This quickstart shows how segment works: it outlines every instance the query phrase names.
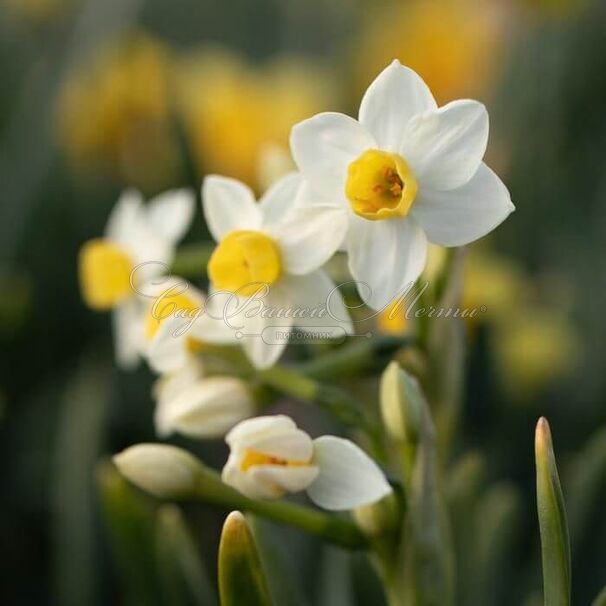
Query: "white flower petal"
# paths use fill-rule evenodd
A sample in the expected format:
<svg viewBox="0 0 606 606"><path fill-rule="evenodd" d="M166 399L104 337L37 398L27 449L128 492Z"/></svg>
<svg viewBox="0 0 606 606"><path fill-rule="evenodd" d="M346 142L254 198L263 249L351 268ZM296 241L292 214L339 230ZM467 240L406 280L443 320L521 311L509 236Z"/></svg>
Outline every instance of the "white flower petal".
<svg viewBox="0 0 606 606"><path fill-rule="evenodd" d="M239 422L253 414L253 400L249 391L244 383L235 377L214 376L199 379L194 383L186 387L169 400L163 402L161 422L163 431L175 431L191 437L204 438L218 437L223 435L230 429Z"/></svg>
<svg viewBox="0 0 606 606"><path fill-rule="evenodd" d="M204 374L204 369L200 360L192 357L177 371L165 374L155 381L152 388L152 395L156 403L154 414L154 422L157 435L162 438L166 437L173 431L168 421L167 412L171 403L178 394L195 384Z"/></svg>
<svg viewBox="0 0 606 606"><path fill-rule="evenodd" d="M352 323L340 292L334 283L324 271L320 270L305 276L291 276L287 278L287 285L290 295L292 309L297 312L297 316L293 320L293 324L309 332L324 334L334 328L334 337L342 337L344 332L350 335L353 331Z"/></svg>
<svg viewBox="0 0 606 606"><path fill-rule="evenodd" d="M423 231L414 220L409 217L382 221L369 221L352 215L347 240L350 272L357 282L360 296L369 307L376 310L382 309L398 295L402 293L417 280L425 266L427 250L427 240Z"/></svg>
<svg viewBox="0 0 606 606"><path fill-rule="evenodd" d="M239 181L225 177L211 175L204 179L202 190L203 208L204 214L209 230L216 241L220 241L224 235L233 230L244 229L254 230L259 229L261 222L261 213L251 189Z"/></svg>
<svg viewBox="0 0 606 606"><path fill-rule="evenodd" d="M319 471L317 466L313 465L298 466L261 465L250 468L249 473L249 482L255 485L272 485L279 489L274 492L274 498L278 498L286 492L298 492L306 489L314 481L317 476ZM272 498L269 495L265 498Z"/></svg>
<svg viewBox="0 0 606 606"><path fill-rule="evenodd" d="M433 243L445 246L460 246L470 243L487 234L500 224L515 208L511 201L508 190L496 174L486 164L481 164L476 173L469 182L455 190L441 192L428 190L420 192L413 206L412 214L425 231L429 240Z"/></svg>
<svg viewBox="0 0 606 606"><path fill-rule="evenodd" d="M146 264L137 269L136 276L138 283L166 271L174 253L174 248L171 242L160 234L155 232L148 219L142 196L137 190L129 189L123 193L110 215L106 228L106 237L124 248L129 253L135 265Z"/></svg>
<svg viewBox="0 0 606 606"><path fill-rule="evenodd" d="M247 448L254 444L257 440L262 440L267 436L276 433L284 433L288 431L297 429L295 422L289 417L285 415L265 415L244 421L232 429L226 436L225 440L232 450L238 447Z"/></svg>
<svg viewBox="0 0 606 606"><path fill-rule="evenodd" d="M259 453L285 460L303 463L309 462L313 453L313 448L312 441L308 434L301 430L296 428L281 432L276 430L272 433L261 436L257 436L253 443L250 444L246 447ZM239 443L238 447L242 447Z"/></svg>
<svg viewBox="0 0 606 606"><path fill-rule="evenodd" d="M132 370L137 364L143 345L143 315L141 305L137 299L133 297L125 300L115 307L112 317L116 361L119 367L125 370Z"/></svg>
<svg viewBox="0 0 606 606"><path fill-rule="evenodd" d="M212 312L205 310L192 324L188 332L189 336L204 343L219 345L226 345L238 343L234 329L229 327L223 319L221 310L217 310Z"/></svg>
<svg viewBox="0 0 606 606"><path fill-rule="evenodd" d="M129 189L123 193L110 215L105 232L106 237L113 242L121 246L130 256L136 268L133 281L138 284L162 273L166 272L174 254L174 248L173 243L161 234L156 232L148 218L148 213L143 203L143 198L137 190Z"/></svg>
<svg viewBox="0 0 606 606"><path fill-rule="evenodd" d="M325 509L336 511L348 510L375 502L387 495L392 490L383 473L373 460L363 451L351 441L333 436L323 436L314 440L314 463L318 466L320 471L317 477L306 491L313 502Z"/></svg>
<svg viewBox="0 0 606 606"><path fill-rule="evenodd" d="M128 244L131 239L133 226L137 225L141 220L143 216L143 197L139 191L132 189L126 189L121 195L118 201L111 212L105 228L105 236L109 239L121 245Z"/></svg>
<svg viewBox="0 0 606 606"><path fill-rule="evenodd" d="M241 459L238 454L232 452L222 471L222 478L224 482L251 498L264 499L273 499L282 497L285 492L295 492L305 489L317 475L318 471L317 466L311 465L292 467L263 465L253 466L244 472L241 468Z"/></svg>
<svg viewBox="0 0 606 606"><path fill-rule="evenodd" d="M332 257L344 240L348 224L348 213L343 207L325 206L307 206L301 205L292 210L281 222L272 226L270 233L279 244L284 268L287 273L298 275L306 274L315 270L323 265Z"/></svg>
<svg viewBox="0 0 606 606"><path fill-rule="evenodd" d="M154 382L152 389L153 398L158 402L172 400L175 396L186 388L192 385L204 375L204 367L200 359L192 357L188 360L186 364L180 368L176 372L164 374Z"/></svg>
<svg viewBox="0 0 606 606"><path fill-rule="evenodd" d="M184 236L192 221L195 204L194 193L188 189L180 189L165 192L157 196L147 204L147 220L151 228L159 235L174 244Z"/></svg>
<svg viewBox="0 0 606 606"><path fill-rule="evenodd" d="M278 326L282 330L288 330L292 325L292 317L269 317L269 313L263 314L261 309L287 310L290 305L288 294L280 284L273 284L270 289L266 297L247 308L241 308L245 311L237 318L233 318L229 321L235 326L240 319L243 324L241 335L243 349L254 366L259 369L269 368L279 359L287 344L286 340L277 343L265 330L273 334Z"/></svg>
<svg viewBox="0 0 606 606"><path fill-rule="evenodd" d="M189 350L187 340L189 336L188 331L184 329L187 320L183 318L173 316L162 321L157 331L152 340L148 342L144 348L145 356L151 368L154 372L162 374L174 372L185 366L192 357L192 355Z"/></svg>
<svg viewBox="0 0 606 606"><path fill-rule="evenodd" d="M353 118L339 113L328 112L319 114L295 125L291 132L290 143L294 160L304 177L308 181L315 192L332 201L346 203L345 192L345 184L348 165L366 150L377 147L375 140L365 128Z"/></svg>
<svg viewBox="0 0 606 606"><path fill-rule="evenodd" d="M312 441L308 434L297 428L293 420L284 415L270 415L247 420L240 423L226 436L226 441L232 450L249 450L283 459L292 461L307 462L311 459L313 452Z"/></svg>
<svg viewBox="0 0 606 606"><path fill-rule="evenodd" d="M398 151L403 139L406 125L413 116L428 110L436 109L437 105L428 87L418 74L395 60L381 72L368 88L361 102L359 113L359 121L375 138L380 149L394 152Z"/></svg>
<svg viewBox="0 0 606 606"><path fill-rule="evenodd" d="M419 183L420 189L447 190L456 188L467 182L476 172L486 151L489 129L488 114L484 105L476 101L468 100L454 101L439 109L416 116L409 122L399 151L409 164Z"/></svg>
<svg viewBox="0 0 606 606"><path fill-rule="evenodd" d="M296 203L298 192L302 184L302 178L299 172L291 172L272 184L268 190L263 195L259 201L262 217L262 223L265 228L279 222L292 211Z"/></svg>

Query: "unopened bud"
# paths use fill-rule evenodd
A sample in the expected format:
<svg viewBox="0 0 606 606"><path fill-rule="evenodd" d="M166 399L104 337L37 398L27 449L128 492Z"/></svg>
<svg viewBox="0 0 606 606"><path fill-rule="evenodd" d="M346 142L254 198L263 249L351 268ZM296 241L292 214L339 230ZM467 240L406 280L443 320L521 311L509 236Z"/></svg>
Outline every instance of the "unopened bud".
<svg viewBox="0 0 606 606"><path fill-rule="evenodd" d="M420 390L417 380L399 367L398 363L394 361L389 364L381 377L380 392L380 400L383 422L387 432L392 439L413 445L418 442L423 412L423 396Z"/></svg>
<svg viewBox="0 0 606 606"><path fill-rule="evenodd" d="M112 458L118 469L127 479L140 488L160 498L178 498L188 496L194 493L200 473L204 470L195 457L183 450L169 445L148 443L131 446Z"/></svg>

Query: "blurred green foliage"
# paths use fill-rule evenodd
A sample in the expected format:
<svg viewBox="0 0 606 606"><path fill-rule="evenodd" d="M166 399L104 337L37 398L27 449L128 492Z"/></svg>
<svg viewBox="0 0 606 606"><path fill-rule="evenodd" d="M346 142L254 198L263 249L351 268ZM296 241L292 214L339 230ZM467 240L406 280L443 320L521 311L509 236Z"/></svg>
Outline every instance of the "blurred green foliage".
<svg viewBox="0 0 606 606"><path fill-rule="evenodd" d="M356 49L369 24L369 14L388 2L275 0L214 2L142 0L11 0L0 7L0 183L3 189L0 210L0 335L2 351L0 394L1 507L0 540L5 549L0 596L2 604L212 604L216 590L215 560L223 515L207 508L159 509L145 496L131 490L105 466L98 469L100 501L94 483L97 461L132 443L153 440L151 375L145 368L127 376L113 369L109 318L86 311L77 292L76 259L81 243L100 232L124 182L115 173L76 174L57 138L56 107L60 89L73 70L105 44L127 32L145 30L178 54L210 42L237 50L253 65L281 55L301 54L333 70L340 93L331 109L356 111ZM476 326L467 361L463 402L447 400L455 377L443 376L433 388L444 403L435 423L447 429L447 444L437 446L450 457L442 472L457 561L455 571L458 604L531 604L542 589L534 490L533 431L537 416L548 415L558 447L558 461L570 525L574 606L592 603L606 582L606 520L603 514L606 491L606 363L603 303L606 299L606 238L606 185L603 175L606 123L602 102L606 95L606 7L599 0L575 3L564 10L550 10L548 2L494 2L493 6L515 5L498 16L500 52L491 89L482 91L492 115L491 156L511 191L518 210L493 238L492 247L524 268L548 302L568 319L580 336L580 361L564 376L555 376L522 401L500 379L489 325ZM252 521L262 562L282 567L278 579L268 577L269 590L281 606L382 604L379 582L365 557L325 546L312 537L265 522ZM198 189L199 168L193 166L177 120L175 126L182 162L159 188L177 183ZM218 467L225 458L224 445L176 440ZM284 402L283 406L320 432L334 422ZM376 380L361 377L356 384L371 406L378 406ZM425 474L413 482L430 481L433 446L424 442ZM201 240L207 235L199 218L188 240ZM419 516L425 500L436 496L419 488ZM211 81L203 93L214 94Z"/></svg>

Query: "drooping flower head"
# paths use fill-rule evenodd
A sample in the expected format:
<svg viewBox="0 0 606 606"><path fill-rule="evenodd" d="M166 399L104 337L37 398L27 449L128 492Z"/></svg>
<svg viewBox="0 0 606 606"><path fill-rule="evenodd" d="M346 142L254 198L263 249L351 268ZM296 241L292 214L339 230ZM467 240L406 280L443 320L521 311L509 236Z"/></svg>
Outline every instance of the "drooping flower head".
<svg viewBox="0 0 606 606"><path fill-rule="evenodd" d="M502 222L514 208L507 189L496 175L482 161L488 141L488 115L483 104L469 100L453 101L439 109L427 86L416 73L394 61L370 85L361 102L358 121L340 113L321 113L296 125L290 135L293 157L307 184L313 203L341 210L348 222L345 244L349 259L349 267L364 301L373 309L381 309L418 278L425 267L428 241L443 246L461 246L484 236Z"/></svg>
<svg viewBox="0 0 606 606"><path fill-rule="evenodd" d="M205 438L222 437L237 423L253 415L255 409L253 396L247 384L237 377L217 375L208 377L205 373L203 361L192 359L187 364L172 372L161 376L154 385L153 394L156 401L154 419L157 435L163 438L175 432L195 438Z"/></svg>
<svg viewBox="0 0 606 606"><path fill-rule="evenodd" d="M223 481L251 498L277 499L286 494L305 490L312 501L323 508L331 510L348 510L375 502L391 492L391 487L374 461L351 441L333 436L323 436L314 440L306 433L298 428L292 419L283 415L258 417L241 422L229 432L226 438L231 453L222 473Z"/></svg>

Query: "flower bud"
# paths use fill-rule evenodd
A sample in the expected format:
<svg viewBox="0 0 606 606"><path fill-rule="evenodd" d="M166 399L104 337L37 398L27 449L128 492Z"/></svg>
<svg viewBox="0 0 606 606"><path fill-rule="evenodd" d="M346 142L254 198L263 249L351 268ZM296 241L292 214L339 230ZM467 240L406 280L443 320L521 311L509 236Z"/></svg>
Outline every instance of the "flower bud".
<svg viewBox="0 0 606 606"><path fill-rule="evenodd" d="M392 439L412 445L417 443L422 422L423 406L423 398L417 380L399 367L398 363L394 361L389 364L381 377L380 392L380 400L383 422L387 432Z"/></svg>
<svg viewBox="0 0 606 606"><path fill-rule="evenodd" d="M113 461L120 472L135 485L157 497L164 498L178 498L188 496L194 492L198 478L203 469L197 459L182 449L162 444L144 443L130 447L113 457Z"/></svg>

